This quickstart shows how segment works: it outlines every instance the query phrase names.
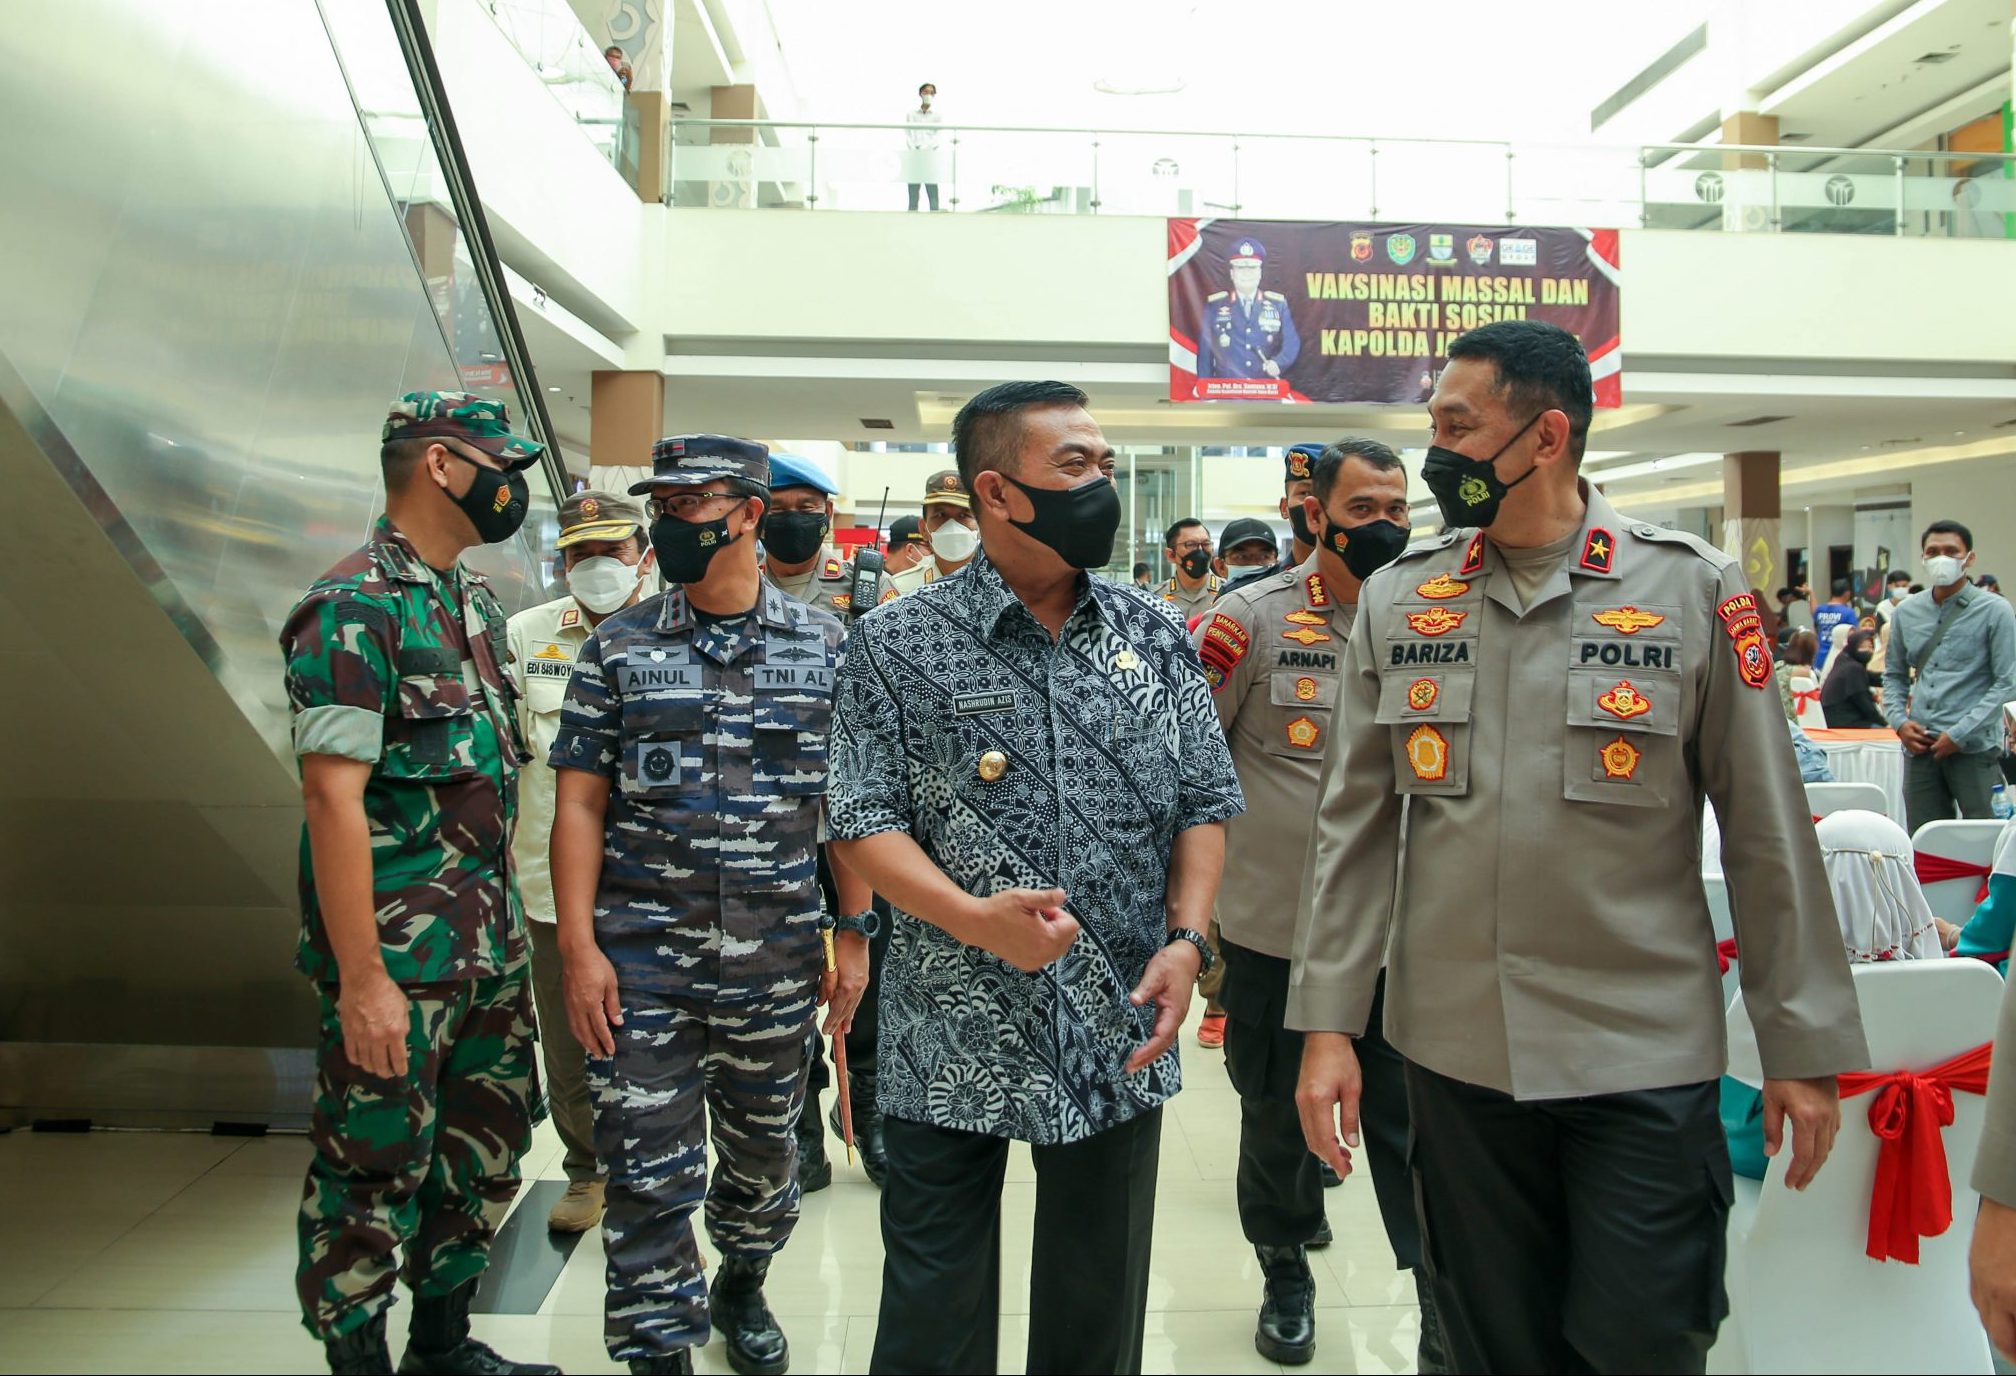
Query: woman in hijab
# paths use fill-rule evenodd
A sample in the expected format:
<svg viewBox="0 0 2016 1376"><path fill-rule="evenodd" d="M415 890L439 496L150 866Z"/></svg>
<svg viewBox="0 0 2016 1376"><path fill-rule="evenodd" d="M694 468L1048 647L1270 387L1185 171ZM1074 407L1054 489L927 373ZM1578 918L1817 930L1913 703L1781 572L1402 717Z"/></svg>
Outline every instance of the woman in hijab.
<svg viewBox="0 0 2016 1376"><path fill-rule="evenodd" d="M1820 702L1829 728L1871 729L1884 727L1886 722L1872 695L1869 666L1874 650L1872 632L1861 629L1848 630L1844 626L1836 632L1847 631L1844 644L1831 656Z"/></svg>
<svg viewBox="0 0 2016 1376"><path fill-rule="evenodd" d="M1879 813L1851 810L1831 814L1816 827L1849 963L1943 958L1946 952L1939 923L1930 910L1916 875L1911 842L1901 826ZM1762 1091L1727 1076L1721 1081L1721 1114L1728 1137L1732 1166L1738 1175L1761 1180L1765 1173ZM2016 911L2016 894L2012 894L2011 911Z"/></svg>
<svg viewBox="0 0 2016 1376"><path fill-rule="evenodd" d="M1995 848L1986 894L1958 935L1956 951L1959 955L1992 960L2006 976L2012 939L2016 939L2016 820L2004 826Z"/></svg>

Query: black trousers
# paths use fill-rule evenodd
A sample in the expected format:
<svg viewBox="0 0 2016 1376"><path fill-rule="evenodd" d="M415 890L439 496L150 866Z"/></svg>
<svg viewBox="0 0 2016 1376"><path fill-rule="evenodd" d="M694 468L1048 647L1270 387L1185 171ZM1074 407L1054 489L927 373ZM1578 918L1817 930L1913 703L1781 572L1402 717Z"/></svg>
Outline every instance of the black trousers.
<svg viewBox="0 0 2016 1376"><path fill-rule="evenodd" d="M996 1372L1000 1299L1000 1200L1009 1140L891 1117L884 1123L890 1173L880 1200L885 1258L879 1322L870 1368L873 1373L989 1373ZM1031 1147L1037 1177L1027 1372L1139 1373L1156 1193L1161 1116L1159 1108L1077 1143Z"/></svg>
<svg viewBox="0 0 2016 1376"><path fill-rule="evenodd" d="M1291 962L1242 947L1220 937L1226 975L1219 994L1228 1011L1224 1062L1241 1104L1241 1131L1236 1190L1243 1233L1255 1246L1291 1246L1305 1241L1315 1233L1324 1216L1318 1163L1304 1142L1294 1098L1304 1036L1284 1026ZM1361 1138L1385 1229L1399 1269L1413 1270L1420 1265L1420 1235L1406 1153L1409 1125L1403 1060L1383 1036L1384 973L1379 978L1365 1036L1355 1043L1365 1082L1360 1113Z"/></svg>
<svg viewBox="0 0 2016 1376"><path fill-rule="evenodd" d="M1464 1372L1701 1373L1727 1306L1723 1283L1726 1219L1734 1192L1716 1082L1570 1099L1530 1102L1437 1074L1409 1061L1405 1072L1414 1131L1412 1160L1430 1276L1454 1368Z"/></svg>

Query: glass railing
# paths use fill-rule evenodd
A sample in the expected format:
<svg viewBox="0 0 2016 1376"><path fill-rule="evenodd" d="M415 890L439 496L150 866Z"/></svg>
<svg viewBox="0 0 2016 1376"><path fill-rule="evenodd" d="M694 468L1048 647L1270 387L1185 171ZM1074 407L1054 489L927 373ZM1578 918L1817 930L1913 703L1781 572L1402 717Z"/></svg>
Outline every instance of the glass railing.
<svg viewBox="0 0 2016 1376"><path fill-rule="evenodd" d="M566 0L481 0L481 4L554 98L612 164L621 167L626 90Z"/></svg>
<svg viewBox="0 0 2016 1376"><path fill-rule="evenodd" d="M780 122L682 119L675 121L668 152L666 204L682 207L895 210L1004 214L1102 214L1623 226L1751 232L1805 232L2016 238L2016 157L1890 150L1680 145L1620 147L1188 132L1061 130L1021 127Z"/></svg>

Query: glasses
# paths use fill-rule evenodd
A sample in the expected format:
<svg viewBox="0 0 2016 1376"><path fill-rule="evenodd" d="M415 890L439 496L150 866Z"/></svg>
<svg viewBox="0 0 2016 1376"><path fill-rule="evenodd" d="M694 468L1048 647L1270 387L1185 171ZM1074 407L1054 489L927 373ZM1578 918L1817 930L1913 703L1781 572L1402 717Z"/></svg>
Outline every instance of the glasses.
<svg viewBox="0 0 2016 1376"><path fill-rule="evenodd" d="M683 494L668 498L649 498L645 504L647 516L654 521L668 515L687 520L710 502L722 499L734 498L736 494L724 492L703 492Z"/></svg>

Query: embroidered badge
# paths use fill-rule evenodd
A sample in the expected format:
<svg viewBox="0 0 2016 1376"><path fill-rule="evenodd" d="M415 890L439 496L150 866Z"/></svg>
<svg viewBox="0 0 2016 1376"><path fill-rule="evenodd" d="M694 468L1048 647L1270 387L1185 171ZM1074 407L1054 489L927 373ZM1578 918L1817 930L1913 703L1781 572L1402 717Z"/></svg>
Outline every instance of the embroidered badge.
<svg viewBox="0 0 2016 1376"><path fill-rule="evenodd" d="M1639 750L1624 737L1620 736L1601 749L1599 757L1606 779L1629 780L1634 776L1642 757Z"/></svg>
<svg viewBox="0 0 2016 1376"><path fill-rule="evenodd" d="M1415 590L1418 596L1432 600L1444 600L1461 596L1469 590L1470 584L1452 577L1446 573L1441 573L1421 584Z"/></svg>
<svg viewBox="0 0 2016 1376"><path fill-rule="evenodd" d="M592 497L582 498L579 508L579 516L584 523L596 521L600 515L600 505L598 500Z"/></svg>
<svg viewBox="0 0 2016 1376"><path fill-rule="evenodd" d="M1288 743L1297 749L1308 750L1315 747L1320 737L1321 732L1317 724L1306 717L1300 717L1289 723L1286 729Z"/></svg>
<svg viewBox="0 0 2016 1376"><path fill-rule="evenodd" d="M1762 690L1773 680L1773 662L1767 639L1763 634L1760 621L1753 617L1739 627L1732 627L1733 646L1739 663L1739 675L1743 683L1752 688Z"/></svg>
<svg viewBox="0 0 2016 1376"><path fill-rule="evenodd" d="M846 611L851 605L851 594L836 594L830 599L835 610Z"/></svg>
<svg viewBox="0 0 2016 1376"><path fill-rule="evenodd" d="M1433 707L1439 698L1440 689L1437 680L1425 677L1416 680L1409 685L1407 692L1407 704L1411 711L1426 711Z"/></svg>
<svg viewBox="0 0 2016 1376"><path fill-rule="evenodd" d="M547 642L533 655L534 659L567 661L572 658L560 644Z"/></svg>
<svg viewBox="0 0 2016 1376"><path fill-rule="evenodd" d="M1459 576L1467 576L1480 572L1483 566L1484 535L1480 532L1474 536L1467 549L1464 560L1458 571Z"/></svg>
<svg viewBox="0 0 2016 1376"><path fill-rule="evenodd" d="M1327 626L1327 621L1321 614L1299 609L1285 614L1284 620L1292 624L1306 626Z"/></svg>
<svg viewBox="0 0 2016 1376"><path fill-rule="evenodd" d="M1321 573L1312 573L1304 580L1309 605L1320 607L1330 605L1330 600Z"/></svg>
<svg viewBox="0 0 2016 1376"><path fill-rule="evenodd" d="M1319 685L1314 678L1304 676L1297 679L1294 686L1294 692L1297 699L1304 702L1314 701L1318 695Z"/></svg>
<svg viewBox="0 0 2016 1376"><path fill-rule="evenodd" d="M1299 643L1306 646L1321 642L1328 642L1333 638L1329 633L1308 627L1302 627L1297 629L1283 632L1282 637Z"/></svg>
<svg viewBox="0 0 2016 1376"><path fill-rule="evenodd" d="M1615 537L1609 530L1599 527L1591 527L1580 562L1583 569L1598 573L1607 574L1611 572L1614 556Z"/></svg>
<svg viewBox="0 0 2016 1376"><path fill-rule="evenodd" d="M1436 727L1426 724L1415 727L1405 742L1405 753L1411 768L1417 779L1427 782L1437 782L1446 779L1450 755L1447 740Z"/></svg>
<svg viewBox="0 0 2016 1376"><path fill-rule="evenodd" d="M1214 613L1205 626L1204 634L1199 647L1200 656L1208 666L1215 666L1224 674L1229 674L1243 659L1250 648L1250 634L1236 620L1222 613Z"/></svg>
<svg viewBox="0 0 2016 1376"><path fill-rule="evenodd" d="M1422 612L1406 614L1406 619L1411 629L1423 636L1438 637L1460 627L1470 613L1466 611L1457 611L1437 606Z"/></svg>
<svg viewBox="0 0 2016 1376"><path fill-rule="evenodd" d="M1759 608L1755 598L1750 593L1740 593L1730 597L1717 606L1717 614L1726 626L1732 626L1741 617L1758 614Z"/></svg>
<svg viewBox="0 0 2016 1376"><path fill-rule="evenodd" d="M1592 613L1592 619L1598 623L1627 636L1662 624L1666 618L1662 615L1641 611L1634 606L1626 606Z"/></svg>
<svg viewBox="0 0 2016 1376"><path fill-rule="evenodd" d="M832 579L841 577L846 573L843 565L839 559L829 558L825 563L822 570L821 577L825 579Z"/></svg>
<svg viewBox="0 0 2016 1376"><path fill-rule="evenodd" d="M1621 720L1631 720L1650 712L1653 707L1652 701L1627 680L1621 680L1610 690L1597 698L1597 707Z"/></svg>
<svg viewBox="0 0 2016 1376"><path fill-rule="evenodd" d="M1226 681L1226 672L1214 664L1206 663L1204 673L1214 695L1221 690Z"/></svg>

